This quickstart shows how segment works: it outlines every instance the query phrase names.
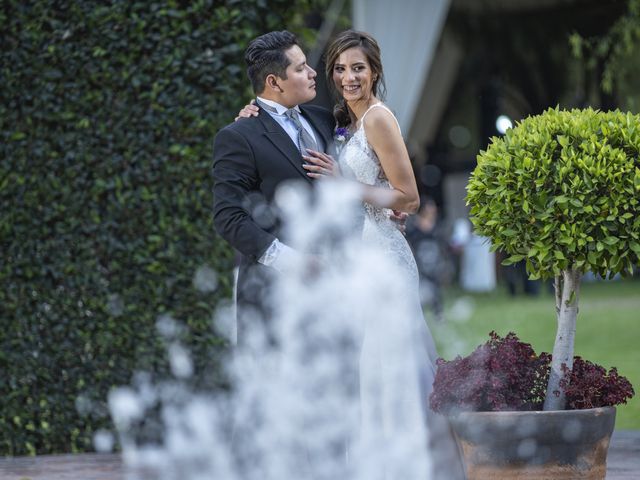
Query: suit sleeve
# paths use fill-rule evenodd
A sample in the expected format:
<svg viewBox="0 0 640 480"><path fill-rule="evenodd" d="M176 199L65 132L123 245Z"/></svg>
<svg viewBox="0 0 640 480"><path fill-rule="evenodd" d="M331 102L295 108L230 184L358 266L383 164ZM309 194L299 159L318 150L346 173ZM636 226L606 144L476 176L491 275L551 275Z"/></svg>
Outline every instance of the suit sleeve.
<svg viewBox="0 0 640 480"><path fill-rule="evenodd" d="M214 207L214 226L217 232L235 248L243 254L255 261L264 253L276 237L259 226L252 217L250 212L252 199L256 192L260 180L255 164L253 151L244 137L231 129L225 128L219 132L214 141L213 179Z"/></svg>

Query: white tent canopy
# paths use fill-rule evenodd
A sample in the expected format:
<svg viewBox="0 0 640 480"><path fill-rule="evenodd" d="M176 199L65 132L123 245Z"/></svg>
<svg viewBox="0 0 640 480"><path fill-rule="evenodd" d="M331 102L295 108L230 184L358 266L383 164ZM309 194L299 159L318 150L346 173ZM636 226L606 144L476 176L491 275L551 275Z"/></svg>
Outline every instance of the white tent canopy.
<svg viewBox="0 0 640 480"><path fill-rule="evenodd" d="M386 101L396 114L404 135L408 135L423 93L423 89L428 77L434 54L440 38L451 0L399 0L392 2L385 0L353 0L353 23L355 29L365 31L373 35L381 47L387 90Z"/></svg>

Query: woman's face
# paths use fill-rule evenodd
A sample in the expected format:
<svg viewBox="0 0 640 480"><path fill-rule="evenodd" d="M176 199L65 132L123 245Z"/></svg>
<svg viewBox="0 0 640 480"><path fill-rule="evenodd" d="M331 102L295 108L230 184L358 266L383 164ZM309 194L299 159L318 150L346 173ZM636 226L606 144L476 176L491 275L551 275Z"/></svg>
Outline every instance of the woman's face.
<svg viewBox="0 0 640 480"><path fill-rule="evenodd" d="M353 47L342 52L334 64L333 69L333 80L336 88L346 101L351 103L361 100L367 100L372 97L372 93L374 74L372 71L367 57L360 47Z"/></svg>

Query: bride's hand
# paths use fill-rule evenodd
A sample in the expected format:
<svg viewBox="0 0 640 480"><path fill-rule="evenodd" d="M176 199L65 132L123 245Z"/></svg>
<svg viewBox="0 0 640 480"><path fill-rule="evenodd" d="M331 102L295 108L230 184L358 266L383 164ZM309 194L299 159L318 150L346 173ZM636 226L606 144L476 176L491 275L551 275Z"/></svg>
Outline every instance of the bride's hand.
<svg viewBox="0 0 640 480"><path fill-rule="evenodd" d="M406 235L406 222L408 217L408 213L398 211L396 210L392 210L389 216L394 223L397 229L404 235Z"/></svg>
<svg viewBox="0 0 640 480"><path fill-rule="evenodd" d="M319 178L328 176L335 177L340 177L341 175L338 164L331 156L321 152L309 149L307 149L308 155L303 155L303 158L307 163L302 166L307 170L307 175L313 178Z"/></svg>
<svg viewBox="0 0 640 480"><path fill-rule="evenodd" d="M248 118L252 116L257 116L259 111L259 107L255 103L255 99L252 99L250 104L244 106L239 112L237 117L235 117L234 121L238 121L241 118Z"/></svg>

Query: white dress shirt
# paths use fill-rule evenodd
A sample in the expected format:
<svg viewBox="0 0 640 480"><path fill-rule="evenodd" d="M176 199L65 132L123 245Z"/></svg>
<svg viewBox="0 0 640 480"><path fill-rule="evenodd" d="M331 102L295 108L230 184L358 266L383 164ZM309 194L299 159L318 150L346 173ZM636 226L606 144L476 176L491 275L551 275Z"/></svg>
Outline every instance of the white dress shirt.
<svg viewBox="0 0 640 480"><path fill-rule="evenodd" d="M289 109L274 101L265 99L261 97L257 97L258 100L269 106L274 108L277 112L273 112L265 109L269 114L285 131L291 139L294 145L298 145L298 133L297 129L293 123L284 113ZM319 134L317 134L307 119L301 114L299 117L300 121L305 129L313 138L321 151L325 151L325 147ZM299 106L295 106L294 109L301 113Z"/></svg>
<svg viewBox="0 0 640 480"><path fill-rule="evenodd" d="M295 250L276 239L269 246L265 252L258 260L259 263L273 268L282 273L287 270L287 266L296 261L301 254ZM284 113L289 109L281 105L277 102L259 97L257 97L260 101L276 110L275 112L264 109L285 131L291 139L295 146L298 144L298 131L296 127L290 119ZM304 116L300 115L299 117L302 124L305 129L314 139L320 150L324 151L325 147L319 135L315 132L313 128ZM300 113L300 109L296 105L295 109Z"/></svg>

